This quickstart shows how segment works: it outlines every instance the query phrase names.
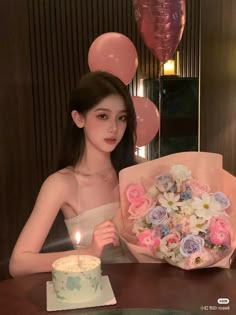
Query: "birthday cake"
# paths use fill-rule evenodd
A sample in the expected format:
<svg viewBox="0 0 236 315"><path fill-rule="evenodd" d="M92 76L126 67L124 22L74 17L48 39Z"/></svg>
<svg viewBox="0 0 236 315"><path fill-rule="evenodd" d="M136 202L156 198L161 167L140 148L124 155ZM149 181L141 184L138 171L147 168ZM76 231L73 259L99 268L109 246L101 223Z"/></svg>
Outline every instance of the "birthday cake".
<svg viewBox="0 0 236 315"><path fill-rule="evenodd" d="M55 293L58 299L64 302L82 302L90 300L94 298L101 293L101 262L99 258L93 256L87 255L80 255L78 260L78 255L71 255L66 257L61 258L55 261L52 266L52 280Z"/></svg>

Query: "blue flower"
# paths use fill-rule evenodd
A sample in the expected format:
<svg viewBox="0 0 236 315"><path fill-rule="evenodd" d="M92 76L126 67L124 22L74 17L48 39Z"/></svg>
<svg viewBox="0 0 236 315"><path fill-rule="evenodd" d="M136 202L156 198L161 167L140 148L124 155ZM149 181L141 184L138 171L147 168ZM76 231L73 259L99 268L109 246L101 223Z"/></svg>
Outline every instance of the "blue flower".
<svg viewBox="0 0 236 315"><path fill-rule="evenodd" d="M188 200L192 198L192 191L190 185L186 184L183 186L185 186L185 190L180 193L180 199L183 200Z"/></svg>
<svg viewBox="0 0 236 315"><path fill-rule="evenodd" d="M159 227L160 233L160 237L162 238L169 234L170 231L168 226L166 225L161 224Z"/></svg>
<svg viewBox="0 0 236 315"><path fill-rule="evenodd" d="M180 194L180 199L183 200L187 200L192 198L192 194L191 191L185 191L181 193Z"/></svg>

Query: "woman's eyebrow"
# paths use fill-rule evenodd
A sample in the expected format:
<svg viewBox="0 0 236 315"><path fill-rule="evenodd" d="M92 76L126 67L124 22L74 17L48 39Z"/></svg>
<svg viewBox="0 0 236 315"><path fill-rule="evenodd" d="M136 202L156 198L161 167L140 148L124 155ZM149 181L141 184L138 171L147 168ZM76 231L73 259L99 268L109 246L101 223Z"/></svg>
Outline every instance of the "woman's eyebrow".
<svg viewBox="0 0 236 315"><path fill-rule="evenodd" d="M101 111L99 110L105 111L109 111L110 112L112 110L105 108L98 108L94 111Z"/></svg>
<svg viewBox="0 0 236 315"><path fill-rule="evenodd" d="M96 112L97 111L104 111L111 112L111 110L107 108L98 108L94 111ZM122 112L126 113L128 111L125 109L123 110L117 111L120 113L124 113Z"/></svg>

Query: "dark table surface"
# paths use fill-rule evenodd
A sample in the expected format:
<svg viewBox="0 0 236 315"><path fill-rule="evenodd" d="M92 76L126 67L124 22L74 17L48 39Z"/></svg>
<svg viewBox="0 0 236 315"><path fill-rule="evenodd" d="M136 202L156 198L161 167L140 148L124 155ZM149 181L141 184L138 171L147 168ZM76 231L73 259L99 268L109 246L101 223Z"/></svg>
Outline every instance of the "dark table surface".
<svg viewBox="0 0 236 315"><path fill-rule="evenodd" d="M115 315L124 314L128 314L127 311L118 311L122 309L139 309L136 313L151 314L147 309L158 309L158 315L166 314L181 315L199 314L222 315L236 315L236 270L222 269L213 268L207 269L187 271L165 264L143 264L106 264L102 266L103 275L108 275L117 301L117 305L105 306L96 308L59 311L51 312L51 314L69 315L80 314L85 314L96 311L97 314L110 313ZM0 314L49 314L46 310L46 281L51 281L51 273L44 273L21 277L14 279L4 280L0 282ZM225 298L229 299L229 304L218 304L218 298ZM130 310L131 314L135 314L135 311ZM166 313L162 311L166 309ZM169 310L177 310L172 312Z"/></svg>

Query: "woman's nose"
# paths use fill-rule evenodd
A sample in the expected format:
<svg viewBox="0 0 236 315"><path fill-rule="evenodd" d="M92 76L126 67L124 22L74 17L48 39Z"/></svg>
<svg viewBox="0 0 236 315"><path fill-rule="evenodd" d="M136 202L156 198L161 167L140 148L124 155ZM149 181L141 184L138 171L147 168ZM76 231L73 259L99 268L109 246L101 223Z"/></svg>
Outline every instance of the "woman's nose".
<svg viewBox="0 0 236 315"><path fill-rule="evenodd" d="M112 121L109 128L110 128L110 132L113 133L117 131L117 121Z"/></svg>

